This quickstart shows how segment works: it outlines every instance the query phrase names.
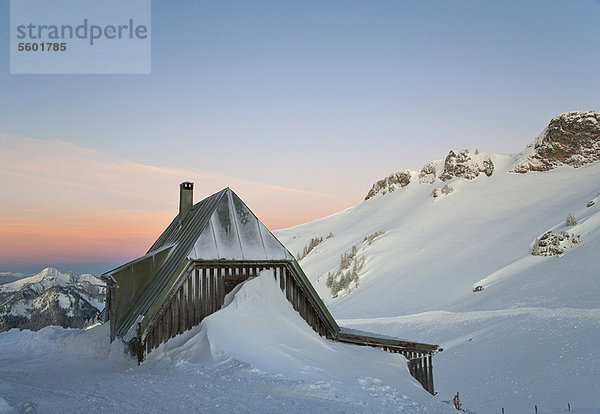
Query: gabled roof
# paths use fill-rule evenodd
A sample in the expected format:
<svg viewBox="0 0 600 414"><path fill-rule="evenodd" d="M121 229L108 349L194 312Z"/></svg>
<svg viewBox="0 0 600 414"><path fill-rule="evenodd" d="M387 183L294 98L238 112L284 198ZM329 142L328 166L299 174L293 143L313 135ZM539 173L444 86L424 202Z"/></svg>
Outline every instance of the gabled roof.
<svg viewBox="0 0 600 414"><path fill-rule="evenodd" d="M201 260L219 261L223 260L266 261L294 261L294 257L256 217L237 195L231 189L227 188L195 204L182 223L177 215L144 256L104 274L102 278L115 280L118 284L137 283L137 288L131 288L131 299L127 306L122 305L119 314L115 316L115 333L126 340L131 340L135 336L136 324L140 316L148 317L149 310L159 307L176 280L192 261ZM134 266L144 266L144 275L136 274ZM154 258L160 254L159 262Z"/></svg>

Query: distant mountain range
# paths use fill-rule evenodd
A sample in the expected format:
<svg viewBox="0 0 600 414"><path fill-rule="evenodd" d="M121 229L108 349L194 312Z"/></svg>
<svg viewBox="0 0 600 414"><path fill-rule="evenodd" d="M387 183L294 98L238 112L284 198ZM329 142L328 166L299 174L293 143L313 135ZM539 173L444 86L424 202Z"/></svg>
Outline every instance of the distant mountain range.
<svg viewBox="0 0 600 414"><path fill-rule="evenodd" d="M64 274L53 268L46 268L36 275L25 277L20 274L2 273L6 279L17 279L7 283L0 285L0 332L14 328L36 330L52 325L65 327L82 328L94 322L104 306L106 288L104 282L90 274L75 275L71 272Z"/></svg>
<svg viewBox="0 0 600 414"><path fill-rule="evenodd" d="M13 282L22 278L26 277L28 276L23 273L5 272L0 272L0 285Z"/></svg>

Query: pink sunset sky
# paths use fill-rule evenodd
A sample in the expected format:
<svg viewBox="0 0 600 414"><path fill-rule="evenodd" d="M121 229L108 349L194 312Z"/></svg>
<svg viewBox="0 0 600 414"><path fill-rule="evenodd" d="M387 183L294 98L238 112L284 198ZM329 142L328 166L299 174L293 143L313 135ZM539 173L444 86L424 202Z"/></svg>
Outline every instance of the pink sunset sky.
<svg viewBox="0 0 600 414"><path fill-rule="evenodd" d="M232 188L270 229L293 226L342 210L356 201L348 198L268 184L233 176L195 170L159 168L112 157L95 150L56 140L44 140L0 134L0 171L3 199L0 220L0 267L29 264L34 260L39 263L70 262L105 262L110 263L129 260L143 254L178 212L179 183L188 180L195 183L194 203L227 186Z"/></svg>
<svg viewBox="0 0 600 414"><path fill-rule="evenodd" d="M444 159L450 149L476 148L497 153L517 153L530 143L556 114L573 110L600 110L600 53L596 53L600 35L600 4L597 0L565 1L337 1L200 1L172 2L153 0L147 41L151 41L151 74L10 75L11 2L0 2L0 182L0 271L33 272L47 266L99 274L144 254L178 212L179 182L194 181L194 202L230 186L271 230L318 219L360 203L375 181L401 169L417 170L430 160ZM109 64L120 58L103 56Z"/></svg>

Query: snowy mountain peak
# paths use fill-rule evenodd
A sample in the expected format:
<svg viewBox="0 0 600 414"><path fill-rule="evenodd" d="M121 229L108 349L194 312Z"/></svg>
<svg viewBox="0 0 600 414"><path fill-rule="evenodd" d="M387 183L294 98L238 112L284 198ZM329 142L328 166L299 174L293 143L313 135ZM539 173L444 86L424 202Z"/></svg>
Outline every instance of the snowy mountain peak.
<svg viewBox="0 0 600 414"><path fill-rule="evenodd" d="M77 275L72 272L62 273L55 268L48 267L44 269L37 274L29 277L22 278L16 281L0 286L0 293L14 292L26 288L32 289L39 293L40 292L54 286L67 287L67 286L88 285L104 286L103 282L95 276L88 274Z"/></svg>
<svg viewBox="0 0 600 414"><path fill-rule="evenodd" d="M48 267L35 275L23 278L0 286L0 331L16 328L36 330L49 325L61 325L67 327L83 327L87 320L93 319L104 305L105 283L91 274L76 275L71 272L61 273L58 269Z"/></svg>
<svg viewBox="0 0 600 414"><path fill-rule="evenodd" d="M510 171L518 173L525 173L531 171L547 171L563 165L568 165L576 168L600 160L600 112L591 111L576 111L563 113L553 118L541 134L518 155L517 160Z"/></svg>

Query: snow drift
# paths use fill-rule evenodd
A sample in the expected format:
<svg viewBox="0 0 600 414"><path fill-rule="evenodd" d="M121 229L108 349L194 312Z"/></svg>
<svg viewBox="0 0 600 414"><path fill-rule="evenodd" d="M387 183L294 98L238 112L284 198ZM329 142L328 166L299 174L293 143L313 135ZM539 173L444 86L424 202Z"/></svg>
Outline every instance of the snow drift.
<svg viewBox="0 0 600 414"><path fill-rule="evenodd" d="M7 410L24 411L30 407L41 412L87 411L110 412L163 412L167 411L234 412L370 412L449 413L454 411L427 393L408 373L404 357L376 349L331 342L318 336L294 310L284 297L270 272L244 283L229 299L229 305L208 317L196 328L172 339L149 354L147 360L138 367L132 358L125 357L118 341L109 346L107 326L99 326L86 331L45 328L36 333L11 331L0 335L0 395ZM54 382L53 378L61 378L61 383Z"/></svg>
<svg viewBox="0 0 600 414"><path fill-rule="evenodd" d="M490 161L495 167L491 175L441 177L431 172L421 181L417 172L411 172L414 179L392 192L376 194L357 206L314 222L274 232L293 254L302 250L311 239L333 233L315 247L299 262L339 324L427 343L436 343L447 350L434 357L434 373L440 397L448 401L459 390L464 407L479 413L498 413L503 406L508 412L529 412L536 405L550 409L566 409L568 403L586 412L600 412L600 366L595 354L600 342L597 327L599 323L600 267L597 255L600 250L600 211L597 199L600 189L600 162L574 167L563 165L549 171L520 174L509 172L519 156L477 152L477 158ZM340 268L340 258L354 247L363 264L355 284L333 294L326 284L327 276ZM551 257L532 256L534 242L549 231L559 234L563 231L578 236L577 243L564 244L562 253ZM572 213L577 225L566 227L565 220ZM363 243L364 238L375 233L382 234L370 243ZM442 161L431 163L441 172ZM438 191L446 186L452 191Z"/></svg>

